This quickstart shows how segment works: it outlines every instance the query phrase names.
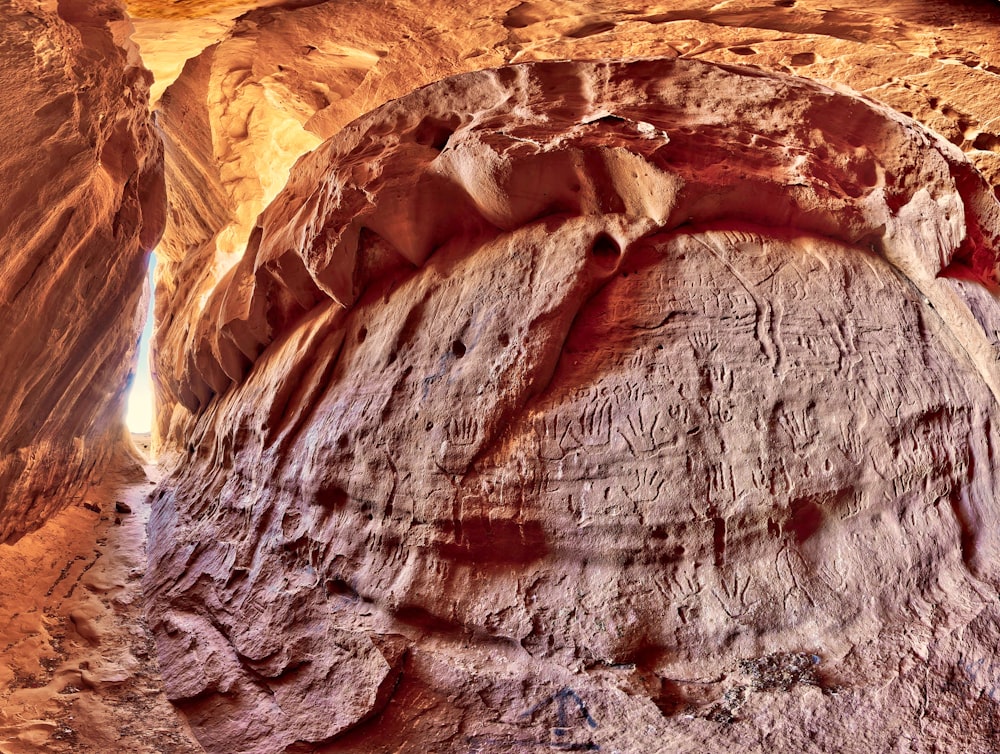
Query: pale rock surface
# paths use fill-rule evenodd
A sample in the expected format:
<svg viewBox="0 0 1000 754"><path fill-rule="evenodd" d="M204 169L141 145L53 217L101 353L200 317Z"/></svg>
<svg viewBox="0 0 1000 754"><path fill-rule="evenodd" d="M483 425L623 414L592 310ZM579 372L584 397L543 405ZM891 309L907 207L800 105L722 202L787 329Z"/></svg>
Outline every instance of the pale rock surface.
<svg viewBox="0 0 1000 754"><path fill-rule="evenodd" d="M148 292L143 289L147 255L162 233L165 215L161 141L151 126L146 100L149 77L128 37L130 27L116 2L45 2L7 0L0 9L0 313L3 357L0 361L0 542L10 542L34 528L80 493L82 487L108 470L129 468L142 475L122 422L126 382L133 364Z"/></svg>
<svg viewBox="0 0 1000 754"><path fill-rule="evenodd" d="M191 412L182 462L154 497L146 591L166 687L210 752L229 752L838 751L991 751L999 724L997 468L1000 310L994 297L1000 217L992 188L952 143L870 99L757 69L667 59L627 63L534 63L454 77L412 93L360 118L301 161L249 236L247 251L202 297L166 384ZM211 62L201 58L176 86L207 87ZM207 148L208 121L191 119L203 138L189 150ZM206 201L202 241L213 234Z"/></svg>

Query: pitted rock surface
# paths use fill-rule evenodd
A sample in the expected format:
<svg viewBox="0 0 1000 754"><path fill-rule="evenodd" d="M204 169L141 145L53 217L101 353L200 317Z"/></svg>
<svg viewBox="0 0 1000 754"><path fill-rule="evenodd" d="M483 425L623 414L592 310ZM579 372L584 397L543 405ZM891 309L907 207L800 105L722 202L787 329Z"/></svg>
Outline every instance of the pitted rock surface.
<svg viewBox="0 0 1000 754"><path fill-rule="evenodd" d="M885 750L906 738L986 751L993 734L996 554L996 237L1000 227L991 186L951 143L873 101L790 77L691 61L527 64L447 79L371 112L305 158L257 224L245 256L207 300L176 388L196 413L185 458L155 498L147 590L167 688L211 751L660 751L751 750L763 742L778 751Z"/></svg>

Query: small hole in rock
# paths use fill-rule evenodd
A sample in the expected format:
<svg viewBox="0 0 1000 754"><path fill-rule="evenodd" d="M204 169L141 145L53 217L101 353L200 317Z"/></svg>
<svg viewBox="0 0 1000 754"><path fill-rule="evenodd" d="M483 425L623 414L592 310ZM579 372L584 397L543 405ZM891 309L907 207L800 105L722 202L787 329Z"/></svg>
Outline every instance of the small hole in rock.
<svg viewBox="0 0 1000 754"><path fill-rule="evenodd" d="M591 248L591 253L595 260L602 266L608 268L612 267L616 265L621 255L621 249L617 242L606 233L600 233L595 239Z"/></svg>
<svg viewBox="0 0 1000 754"><path fill-rule="evenodd" d="M356 590L352 587L344 580L340 578L326 579L325 585L327 596L342 596L355 599L359 596Z"/></svg>
<svg viewBox="0 0 1000 754"><path fill-rule="evenodd" d="M498 337L498 342L501 347L505 347L509 346L510 342L510 336L506 333L501 333Z"/></svg>
<svg viewBox="0 0 1000 754"><path fill-rule="evenodd" d="M877 165L874 160L867 160L858 165L856 172L859 180L865 187L875 187L878 183L878 174Z"/></svg>
<svg viewBox="0 0 1000 754"><path fill-rule="evenodd" d="M456 340L452 344L451 348L452 352L456 358L462 358L466 353L466 347L464 343L460 340Z"/></svg>
<svg viewBox="0 0 1000 754"><path fill-rule="evenodd" d="M443 151L448 144L451 137L461 123L460 117L453 115L443 119L436 118L428 116L423 119L415 130L414 137L417 143L430 147L438 151Z"/></svg>
<svg viewBox="0 0 1000 754"><path fill-rule="evenodd" d="M503 26L510 29L525 28L540 21L541 17L535 10L530 2L522 2L507 12L503 22Z"/></svg>
<svg viewBox="0 0 1000 754"><path fill-rule="evenodd" d="M972 143L973 149L987 151L1000 151L1000 138L996 135L986 132L981 132L976 135Z"/></svg>
<svg viewBox="0 0 1000 754"><path fill-rule="evenodd" d="M367 336L368 332L365 327L361 327L357 334L357 341L359 344L364 342Z"/></svg>

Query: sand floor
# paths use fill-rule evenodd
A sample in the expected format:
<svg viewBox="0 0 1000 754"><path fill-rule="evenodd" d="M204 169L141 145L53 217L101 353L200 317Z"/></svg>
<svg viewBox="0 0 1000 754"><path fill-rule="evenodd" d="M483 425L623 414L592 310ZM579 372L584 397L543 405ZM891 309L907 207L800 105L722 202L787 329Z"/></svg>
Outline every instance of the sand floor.
<svg viewBox="0 0 1000 754"><path fill-rule="evenodd" d="M139 753L180 754L202 752L184 722L164 697L152 639L142 618L141 577L145 564L146 525L149 509L146 498L160 471L154 466L146 466L148 481L108 485L91 491L82 502L64 511L40 530L11 546L0 546L0 754L56 753L97 754ZM115 513L118 500L131 508L131 513Z"/></svg>

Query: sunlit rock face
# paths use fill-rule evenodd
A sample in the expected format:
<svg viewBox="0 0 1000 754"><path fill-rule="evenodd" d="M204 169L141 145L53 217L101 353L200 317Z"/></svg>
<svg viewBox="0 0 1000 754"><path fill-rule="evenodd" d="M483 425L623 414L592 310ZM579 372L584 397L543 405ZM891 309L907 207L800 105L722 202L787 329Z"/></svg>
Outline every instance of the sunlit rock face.
<svg viewBox="0 0 1000 754"><path fill-rule="evenodd" d="M846 85L920 121L961 148L994 185L1000 184L1000 87L996 73L1000 66L1000 7L990 0L938 3L898 0L875 7L857 0L836 3L836 8L809 0L767 2L684 0L634 5L551 0L455 2L297 2L250 10L251 3L174 3L163 0L135 0L130 6L146 63L170 80L181 67L180 58L209 44L186 68L159 104L162 125L171 145L167 157L172 211L162 252L158 372L162 377L158 434L168 447L183 447L192 425L191 398L177 393L177 383L191 381L185 356L191 323L199 318L208 295L241 257L258 215L283 187L294 161L355 118L388 101L449 75L515 62L552 59L615 59L674 55L806 76L834 86ZM181 24L203 25L215 17L224 19L199 42Z"/></svg>
<svg viewBox="0 0 1000 754"><path fill-rule="evenodd" d="M196 56L206 48L219 42L228 34L241 16L258 8L280 5L285 10L315 4L318 0L201 0L197 3L168 0L125 0L126 9L134 28L132 38L139 48L144 62L156 79L150 89L151 102L156 103L164 91L180 74L187 60Z"/></svg>
<svg viewBox="0 0 1000 754"><path fill-rule="evenodd" d="M998 208L991 186L950 142L874 101L783 75L683 59L627 63L535 63L458 76L421 89L363 116L302 160L251 232L246 254L204 298L169 386L193 414L182 463L155 497L146 588L167 689L212 752L529 751L887 751L907 739L972 751L988 751L997 728L997 470L1000 309L995 299Z"/></svg>
<svg viewBox="0 0 1000 754"><path fill-rule="evenodd" d="M164 198L161 145L151 126L145 100L149 78L128 38L129 27L119 6L112 2L39 3L10 0L0 10L0 124L0 321L4 330L0 363L0 541L14 540L66 504L88 479L116 466L135 465L121 420L126 379L132 366L147 293L143 288L147 252L163 232Z"/></svg>

